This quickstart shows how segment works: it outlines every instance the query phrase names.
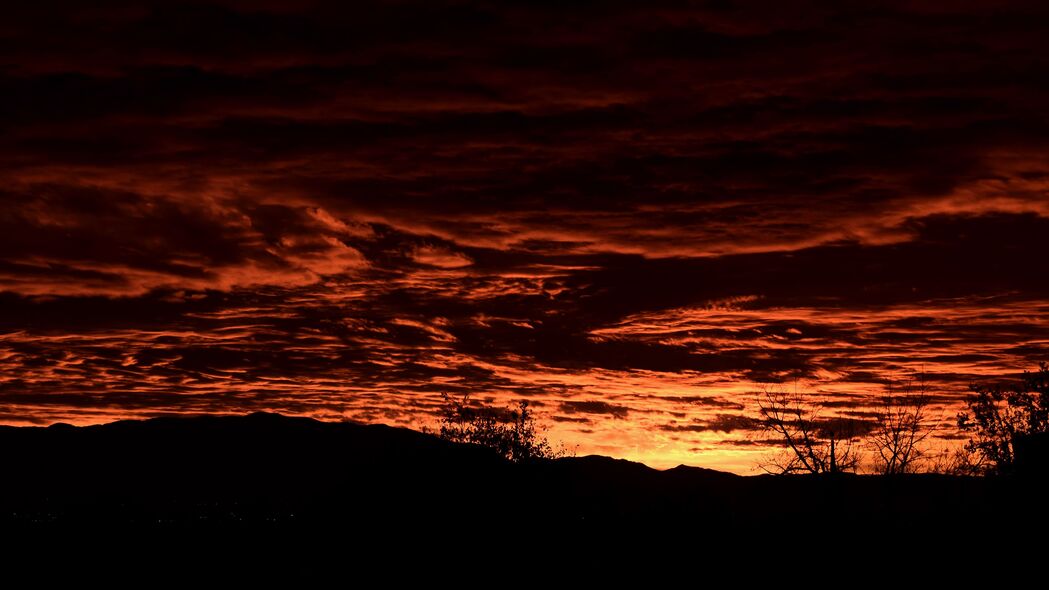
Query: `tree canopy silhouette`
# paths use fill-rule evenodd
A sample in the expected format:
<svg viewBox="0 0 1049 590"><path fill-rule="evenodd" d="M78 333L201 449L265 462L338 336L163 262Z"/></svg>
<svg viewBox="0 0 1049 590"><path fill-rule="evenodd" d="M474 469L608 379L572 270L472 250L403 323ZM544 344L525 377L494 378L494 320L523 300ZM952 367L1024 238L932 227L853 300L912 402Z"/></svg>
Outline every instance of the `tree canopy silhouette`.
<svg viewBox="0 0 1049 590"><path fill-rule="evenodd" d="M514 463L536 459L553 458L563 455L562 451L554 449L542 432L542 428L537 423L527 401L521 400L516 407L496 408L477 403L472 403L468 394L460 399L445 398L446 404L440 414L437 435L441 438L455 442L475 444L495 450L499 455Z"/></svg>
<svg viewBox="0 0 1049 590"><path fill-rule="evenodd" d="M972 435L966 445L966 450L978 454L984 461L988 469L1001 475L1012 472L1015 460L1014 443L1018 436L1049 432L1049 364L1042 362L1037 372L1025 372L1023 378L1013 385L971 385L974 395L968 402L968 411L958 414L958 426Z"/></svg>

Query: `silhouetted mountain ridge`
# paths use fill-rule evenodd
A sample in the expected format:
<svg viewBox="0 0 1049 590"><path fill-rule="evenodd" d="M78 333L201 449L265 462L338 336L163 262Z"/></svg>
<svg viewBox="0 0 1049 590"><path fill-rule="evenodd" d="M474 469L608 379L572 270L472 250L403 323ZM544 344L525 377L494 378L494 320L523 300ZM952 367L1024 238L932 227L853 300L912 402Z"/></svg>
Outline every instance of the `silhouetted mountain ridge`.
<svg viewBox="0 0 1049 590"><path fill-rule="evenodd" d="M696 527L725 534L741 534L786 522L815 530L829 526L863 532L916 524L934 529L964 528L992 517L1005 523L1010 509L1038 499L1042 484L1029 480L986 479L940 476L746 477L684 465L662 471L629 461L594 455L512 465L485 448L447 442L432 435L401 428L257 413L244 416L163 417L146 420L126 420L96 426L0 427L0 448L5 450L4 482L0 489L0 521L9 531L101 525L146 528L314 530L438 530L466 536L488 528L514 527L588 535L624 530Z"/></svg>

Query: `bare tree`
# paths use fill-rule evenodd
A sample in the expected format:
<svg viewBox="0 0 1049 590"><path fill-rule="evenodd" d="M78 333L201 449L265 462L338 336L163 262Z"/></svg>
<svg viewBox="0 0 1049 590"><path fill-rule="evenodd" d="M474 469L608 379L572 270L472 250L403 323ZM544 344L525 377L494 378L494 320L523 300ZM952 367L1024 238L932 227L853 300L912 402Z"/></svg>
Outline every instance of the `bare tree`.
<svg viewBox="0 0 1049 590"><path fill-rule="evenodd" d="M927 415L929 401L926 391L924 374L912 386L901 391L893 391L893 386L890 380L888 393L884 398L877 412L875 422L867 438L867 445L874 457L874 467L877 472L887 475L915 472L926 453L924 442L935 430Z"/></svg>
<svg viewBox="0 0 1049 590"><path fill-rule="evenodd" d="M765 387L759 400L760 415L765 430L777 439L786 449L782 455L770 458L762 467L768 473L799 473L832 474L854 471L860 459L854 447L857 439L857 426L855 420L835 416L822 418L823 406L799 394L796 385L793 393L777 388Z"/></svg>

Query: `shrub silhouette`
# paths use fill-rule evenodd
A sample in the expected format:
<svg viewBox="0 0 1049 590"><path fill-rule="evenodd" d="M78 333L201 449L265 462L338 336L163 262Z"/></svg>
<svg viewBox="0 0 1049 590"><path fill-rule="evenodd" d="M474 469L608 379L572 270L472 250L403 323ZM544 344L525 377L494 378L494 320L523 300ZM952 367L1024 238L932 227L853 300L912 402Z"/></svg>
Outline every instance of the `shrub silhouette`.
<svg viewBox="0 0 1049 590"><path fill-rule="evenodd" d="M1019 436L1049 432L1049 365L1041 363L1038 372L1025 372L1020 382L1011 386L991 385L972 385L974 396L967 403L969 411L958 414L958 427L972 434L965 447L967 451L977 454L984 460L990 471L1000 474L1012 473L1015 459L1014 440Z"/></svg>
<svg viewBox="0 0 1049 590"><path fill-rule="evenodd" d="M445 397L446 403L440 414L437 434L440 438L455 442L475 444L492 449L508 460L515 462L559 457L563 451L554 449L542 434L527 401L521 400L515 408L494 408L480 404L472 403L467 395L458 400Z"/></svg>

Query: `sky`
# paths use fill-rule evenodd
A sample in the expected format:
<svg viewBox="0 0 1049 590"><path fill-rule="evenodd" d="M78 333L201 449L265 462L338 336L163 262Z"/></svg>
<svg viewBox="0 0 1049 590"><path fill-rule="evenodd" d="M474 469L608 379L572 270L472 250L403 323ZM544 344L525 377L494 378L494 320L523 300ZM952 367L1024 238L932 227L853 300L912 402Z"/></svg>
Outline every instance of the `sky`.
<svg viewBox="0 0 1049 590"><path fill-rule="evenodd" d="M884 392L924 373L941 441L958 439L950 425L971 384L1015 376L1049 358L1049 37L1045 2L513 2L53 2L46 0L7 6L0 24L0 422L10 424L92 423L173 414L271 412L418 427L431 426L446 394L502 405L526 398L549 429L548 435L581 454L599 453L665 467L685 463L748 473L768 447L754 420L757 397L764 388L798 388L839 415L864 420Z"/></svg>

